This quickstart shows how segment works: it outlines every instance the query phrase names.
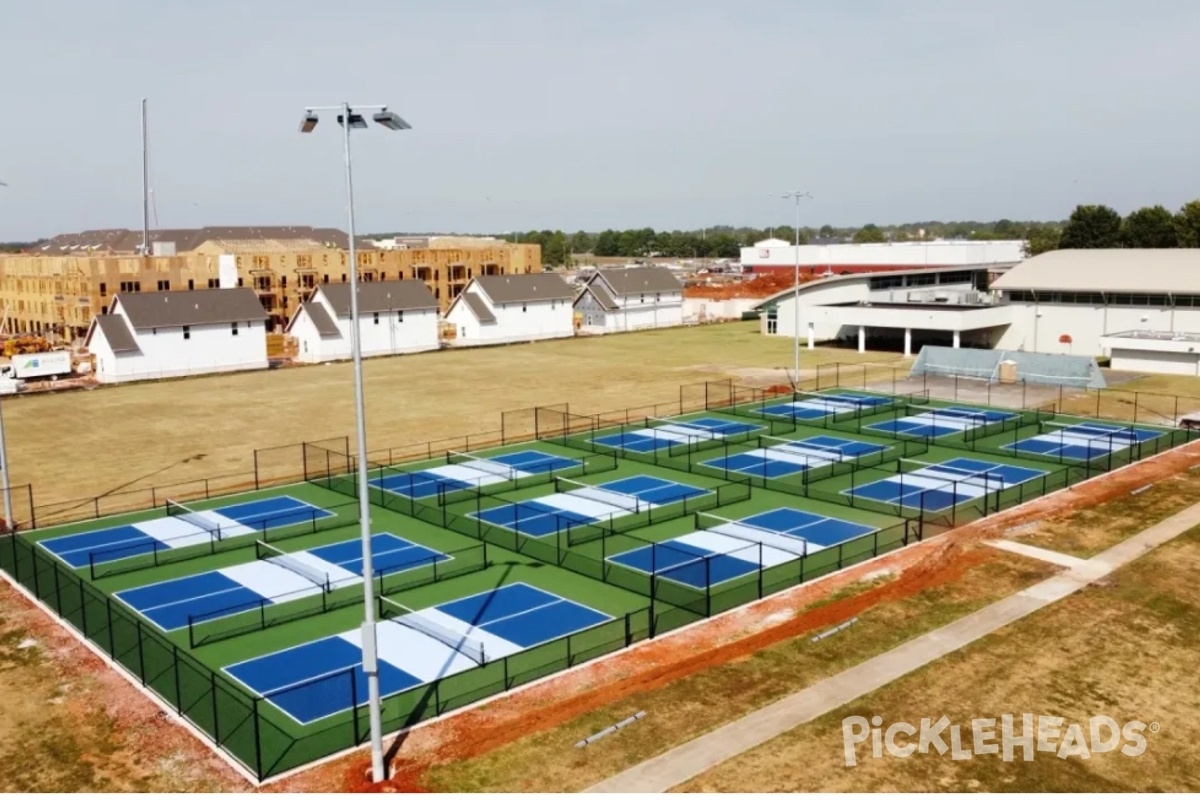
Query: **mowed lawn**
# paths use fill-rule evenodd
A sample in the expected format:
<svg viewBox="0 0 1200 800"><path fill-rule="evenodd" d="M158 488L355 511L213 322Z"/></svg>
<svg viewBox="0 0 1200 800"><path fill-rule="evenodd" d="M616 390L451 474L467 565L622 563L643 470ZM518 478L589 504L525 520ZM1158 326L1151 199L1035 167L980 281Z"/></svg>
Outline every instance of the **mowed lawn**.
<svg viewBox="0 0 1200 800"><path fill-rule="evenodd" d="M4 411L13 485L33 483L36 503L40 504L253 470L253 449L354 434L352 369L349 362L242 374L139 384L5 399ZM792 363L792 340L760 335L757 321L732 323L488 348L435 352L369 360L365 365L369 450L500 428L501 411L568 402L579 414L606 411L677 399L680 384L729 378L763 385L785 382L783 367ZM801 353L806 378L819 363L901 362L900 355L822 348Z"/></svg>

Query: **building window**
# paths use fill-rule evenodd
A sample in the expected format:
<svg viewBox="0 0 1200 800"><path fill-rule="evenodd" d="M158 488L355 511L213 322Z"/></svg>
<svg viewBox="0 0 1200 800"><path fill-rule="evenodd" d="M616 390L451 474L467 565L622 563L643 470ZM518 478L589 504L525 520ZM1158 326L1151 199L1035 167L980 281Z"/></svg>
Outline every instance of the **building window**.
<svg viewBox="0 0 1200 800"><path fill-rule="evenodd" d="M398 310L397 313L397 322L401 322L402 323L404 318L403 315L404 314L403 310Z"/></svg>
<svg viewBox="0 0 1200 800"><path fill-rule="evenodd" d="M188 283L188 290L190 291L194 290L194 280L189 278Z"/></svg>
<svg viewBox="0 0 1200 800"><path fill-rule="evenodd" d="M237 286L241 289L244 285L244 280L242 277L238 277L237 282Z"/></svg>
<svg viewBox="0 0 1200 800"><path fill-rule="evenodd" d="M252 266L256 269L270 269L270 256L261 255L252 257Z"/></svg>
<svg viewBox="0 0 1200 800"><path fill-rule="evenodd" d="M284 276L280 276L280 289L286 289L287 285L287 279L286 275L282 275Z"/></svg>
<svg viewBox="0 0 1200 800"><path fill-rule="evenodd" d="M209 278L207 281L207 288L211 289L218 288L219 284L219 280L215 278Z"/></svg>
<svg viewBox="0 0 1200 800"><path fill-rule="evenodd" d="M777 307L771 307L767 312L767 334L776 334L778 331L778 312Z"/></svg>
<svg viewBox="0 0 1200 800"><path fill-rule="evenodd" d="M170 280L158 280L157 283L157 291L170 291Z"/></svg>
<svg viewBox="0 0 1200 800"><path fill-rule="evenodd" d="M378 312L374 312L373 315L373 321L376 326L380 323L380 317Z"/></svg>
<svg viewBox="0 0 1200 800"><path fill-rule="evenodd" d="M298 255L296 259L297 267L307 269L312 268L312 259L311 255Z"/></svg>
<svg viewBox="0 0 1200 800"><path fill-rule="evenodd" d="M186 341L190 339L190 326L183 326L182 330L183 332L183 337Z"/></svg>
<svg viewBox="0 0 1200 800"><path fill-rule="evenodd" d="M341 276L341 282L346 284L347 280L347 275L348 274L344 273Z"/></svg>
<svg viewBox="0 0 1200 800"><path fill-rule="evenodd" d="M661 294L656 292L655 297L655 301L656 303L660 301L661 299Z"/></svg>
<svg viewBox="0 0 1200 800"><path fill-rule="evenodd" d="M523 303L522 307L522 311L525 312L527 312L527 305Z"/></svg>
<svg viewBox="0 0 1200 800"><path fill-rule="evenodd" d="M107 296L107 290L106 283L102 282L99 285L99 296L103 298Z"/></svg>
<svg viewBox="0 0 1200 800"><path fill-rule="evenodd" d="M238 323L233 321L231 324L231 335L236 336L239 334Z"/></svg>

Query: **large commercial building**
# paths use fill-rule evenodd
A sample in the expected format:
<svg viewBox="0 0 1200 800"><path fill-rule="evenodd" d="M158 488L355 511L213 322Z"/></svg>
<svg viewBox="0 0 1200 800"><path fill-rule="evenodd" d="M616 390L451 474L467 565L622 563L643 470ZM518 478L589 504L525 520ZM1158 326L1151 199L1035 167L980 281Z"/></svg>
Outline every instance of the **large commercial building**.
<svg viewBox="0 0 1200 800"><path fill-rule="evenodd" d="M1036 256L1008 269L1000 265L924 269L841 276L817 280L780 292L761 303L763 334L801 337L810 347L820 341L842 340L859 348L895 348L912 355L924 344L983 347L1017 351L1111 357L1115 368L1200 375L1200 249L1132 250L1060 250Z"/></svg>
<svg viewBox="0 0 1200 800"><path fill-rule="evenodd" d="M86 232L57 237L25 254L0 256L0 314L4 314L3 330L12 333L35 333L69 341L79 338L116 293L207 289L231 284L255 291L273 328L278 330L318 285L344 283L348 278L347 236L337 230L291 227L214 227L188 230L152 231L152 255L140 255L142 233L122 229ZM456 247L418 247L381 251L363 240L357 258L362 281L423 280L444 312L474 276L541 273L540 247L535 244L515 245L488 239L475 248L462 237L455 238Z"/></svg>
<svg viewBox="0 0 1200 800"><path fill-rule="evenodd" d="M1024 242L1016 240L999 241L945 241L860 244L802 245L798 248L801 274L805 276L838 275L895 270L960 266L1013 265L1024 257ZM741 263L745 272L759 273L795 269L797 247L782 239L767 239L741 249Z"/></svg>

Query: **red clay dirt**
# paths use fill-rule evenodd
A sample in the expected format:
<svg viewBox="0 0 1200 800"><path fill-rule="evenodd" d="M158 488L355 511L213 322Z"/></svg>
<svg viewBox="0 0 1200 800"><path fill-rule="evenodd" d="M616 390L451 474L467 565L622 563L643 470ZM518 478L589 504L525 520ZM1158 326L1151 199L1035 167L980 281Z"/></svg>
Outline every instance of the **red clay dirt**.
<svg viewBox="0 0 1200 800"><path fill-rule="evenodd" d="M1028 521L1052 517L1099 504L1200 464L1200 445L1187 446L993 516L836 574L816 584L806 584L661 639L655 640L456 715L413 730L404 738L403 756L392 763L396 779L374 788L364 779L368 763L366 753L356 753L325 768L311 770L279 784L281 791L324 791L335 784L340 791L411 791L422 786L422 771L430 765L477 757L517 739L553 728L584 713L718 665L742 658L778 642L840 623L882 603L899 600L959 578L967 569L995 557L990 551L967 547L968 543L996 537ZM839 589L884 569L900 575L894 580L771 625L784 614L829 596Z"/></svg>
<svg viewBox="0 0 1200 800"><path fill-rule="evenodd" d="M794 286L793 275L785 271L778 273L765 273L748 280L712 278L715 282L711 284L692 284L687 286L684 293L685 297L719 300L739 298L765 298ZM814 279L810 276L802 275L800 280L802 284Z"/></svg>

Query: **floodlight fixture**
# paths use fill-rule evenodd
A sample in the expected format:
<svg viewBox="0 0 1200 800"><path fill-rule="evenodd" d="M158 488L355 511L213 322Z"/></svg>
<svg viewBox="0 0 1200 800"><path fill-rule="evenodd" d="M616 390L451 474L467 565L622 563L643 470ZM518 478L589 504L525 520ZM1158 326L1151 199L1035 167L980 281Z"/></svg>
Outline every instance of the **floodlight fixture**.
<svg viewBox="0 0 1200 800"><path fill-rule="evenodd" d="M396 131L405 130L409 130L412 126L394 112L389 111L385 108L373 115L373 121L390 130Z"/></svg>
<svg viewBox="0 0 1200 800"><path fill-rule="evenodd" d="M309 133L313 131L319 120L318 116L310 110L306 110L299 129L301 133Z"/></svg>
<svg viewBox="0 0 1200 800"><path fill-rule="evenodd" d="M352 110L348 113L349 125L350 129L364 129L368 127L365 119L363 115ZM337 121L339 125L345 125L346 116L340 113L337 117Z"/></svg>

